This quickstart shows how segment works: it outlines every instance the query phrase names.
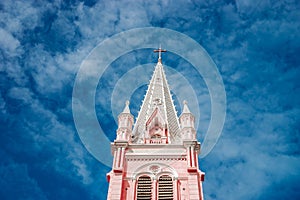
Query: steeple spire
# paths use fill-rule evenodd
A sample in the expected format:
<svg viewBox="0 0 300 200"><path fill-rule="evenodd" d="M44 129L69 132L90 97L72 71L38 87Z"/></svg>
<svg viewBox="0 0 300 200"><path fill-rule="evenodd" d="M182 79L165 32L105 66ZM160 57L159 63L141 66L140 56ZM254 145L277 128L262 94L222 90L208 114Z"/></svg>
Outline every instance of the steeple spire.
<svg viewBox="0 0 300 200"><path fill-rule="evenodd" d="M154 50L154 52L159 52L159 58L149 85L139 113L136 122L134 126L133 133L134 138L132 142L135 143L146 143L153 140L148 140L154 137L158 137L162 138L162 143L179 143L181 138L179 122L168 84L166 78L161 61L161 52L165 52L167 51L160 48L158 50ZM160 134L155 134L153 131L154 126L156 131L160 130Z"/></svg>

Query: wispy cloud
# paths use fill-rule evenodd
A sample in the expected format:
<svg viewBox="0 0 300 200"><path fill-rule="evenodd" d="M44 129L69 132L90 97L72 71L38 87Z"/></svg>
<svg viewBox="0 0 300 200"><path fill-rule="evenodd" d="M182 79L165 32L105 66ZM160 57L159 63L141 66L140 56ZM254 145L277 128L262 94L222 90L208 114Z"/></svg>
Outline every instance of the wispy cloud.
<svg viewBox="0 0 300 200"><path fill-rule="evenodd" d="M145 2L107 1L103 2L91 1L4 1L0 3L0 108L1 158L0 169L1 177L0 186L6 193L0 192L1 199L63 199L67 198L80 199L107 199L102 189L107 187L105 176L109 169L94 159L86 150L77 135L72 117L71 102L74 79L82 61L97 44L117 33L132 28L154 26L169 28L186 34L201 44L215 61L222 76L226 89L228 105L227 116L223 134L211 154L200 161L200 166L206 173L204 192L206 199L275 199L296 198L300 196L297 182L300 176L299 145L300 87L298 79L300 75L300 67L299 10L300 6L297 1L272 1L268 0L257 2L241 0L230 1L210 1L149 1ZM156 61L156 57L144 50L139 50L124 55L116 60L106 71L99 83L97 95L104 95L108 98L97 97L98 118L105 117L104 124L111 132L108 138L114 138L114 121L111 110L109 99L118 80L134 66ZM208 125L201 126L208 121L210 112L207 89L201 77L196 75L188 63L179 59L177 55L167 54L165 63L181 72L189 82L198 81L196 92L200 101L200 111L204 113L199 125L204 132ZM135 111L139 107L141 99L133 98L131 104ZM142 96L143 91L138 90L133 93ZM143 40L142 35L135 39ZM15 192L14 188L19 188L19 192Z"/></svg>

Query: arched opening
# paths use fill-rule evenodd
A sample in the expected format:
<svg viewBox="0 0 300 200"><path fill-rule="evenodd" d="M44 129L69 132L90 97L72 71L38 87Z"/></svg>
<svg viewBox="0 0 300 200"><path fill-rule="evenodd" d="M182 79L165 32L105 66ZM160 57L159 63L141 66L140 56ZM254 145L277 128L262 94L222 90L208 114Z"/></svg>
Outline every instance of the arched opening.
<svg viewBox="0 0 300 200"><path fill-rule="evenodd" d="M161 175L158 182L158 200L173 200L173 182L172 177L171 177L167 175Z"/></svg>
<svg viewBox="0 0 300 200"><path fill-rule="evenodd" d="M148 176L142 176L138 178L137 185L137 196L136 194L137 200L151 200L152 194L152 182L150 177Z"/></svg>

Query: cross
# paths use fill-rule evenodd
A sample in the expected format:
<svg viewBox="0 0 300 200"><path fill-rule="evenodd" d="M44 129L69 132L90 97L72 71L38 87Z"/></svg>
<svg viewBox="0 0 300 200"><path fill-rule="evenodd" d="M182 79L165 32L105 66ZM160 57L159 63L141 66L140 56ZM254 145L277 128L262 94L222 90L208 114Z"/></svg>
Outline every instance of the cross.
<svg viewBox="0 0 300 200"><path fill-rule="evenodd" d="M159 48L160 49L155 49L154 52L157 53L158 51L159 55L158 62L162 63L161 62L161 54L162 52L166 52L166 50L164 50L161 48L161 44Z"/></svg>

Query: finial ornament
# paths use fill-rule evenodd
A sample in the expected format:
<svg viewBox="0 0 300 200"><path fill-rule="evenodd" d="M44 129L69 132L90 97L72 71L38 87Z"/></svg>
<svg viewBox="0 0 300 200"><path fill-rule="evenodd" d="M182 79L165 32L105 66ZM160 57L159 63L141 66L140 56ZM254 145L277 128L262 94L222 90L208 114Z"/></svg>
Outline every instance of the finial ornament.
<svg viewBox="0 0 300 200"><path fill-rule="evenodd" d="M124 108L123 113L130 113L129 104L131 103L127 100L125 103L125 107Z"/></svg>
<svg viewBox="0 0 300 200"><path fill-rule="evenodd" d="M166 52L168 50L164 50L161 48L161 44L159 48L160 49L155 49L154 52L157 53L158 51L159 55L158 62L161 63L161 54L162 52Z"/></svg>
<svg viewBox="0 0 300 200"><path fill-rule="evenodd" d="M191 113L189 109L187 104L188 104L186 100L183 101L184 106L183 104L183 109L182 113Z"/></svg>

